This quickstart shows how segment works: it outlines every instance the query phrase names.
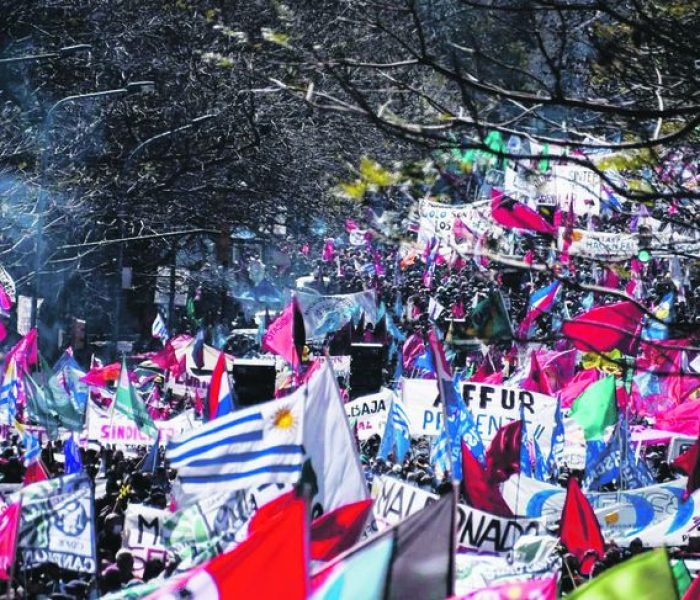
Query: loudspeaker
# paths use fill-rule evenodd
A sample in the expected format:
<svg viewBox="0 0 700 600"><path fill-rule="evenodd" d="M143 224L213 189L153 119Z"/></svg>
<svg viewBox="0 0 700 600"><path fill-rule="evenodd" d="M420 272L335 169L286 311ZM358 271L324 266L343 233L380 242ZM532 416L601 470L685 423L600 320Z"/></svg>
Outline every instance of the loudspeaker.
<svg viewBox="0 0 700 600"><path fill-rule="evenodd" d="M276 371L275 363L241 359L234 359L232 373L234 380L234 386L237 397L237 406L242 407L251 406L274 399Z"/></svg>
<svg viewBox="0 0 700 600"><path fill-rule="evenodd" d="M353 399L361 396L379 392L382 384L382 369L384 362L384 356L385 350L383 344L367 343L352 343L351 351L350 398Z"/></svg>

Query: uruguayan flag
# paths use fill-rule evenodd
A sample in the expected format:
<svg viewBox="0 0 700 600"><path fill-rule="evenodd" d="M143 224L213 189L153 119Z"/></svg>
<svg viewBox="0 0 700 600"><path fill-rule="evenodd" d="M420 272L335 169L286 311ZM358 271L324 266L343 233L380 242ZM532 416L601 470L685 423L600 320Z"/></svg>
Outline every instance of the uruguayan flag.
<svg viewBox="0 0 700 600"><path fill-rule="evenodd" d="M168 444L167 455L172 467L177 469L182 490L186 496L201 496L223 488L228 490L252 488L268 483L295 483L300 475L303 461L302 439L303 431L304 397L300 395L293 398L276 400L225 415L208 423L203 427L183 434L175 438Z"/></svg>
<svg viewBox="0 0 700 600"><path fill-rule="evenodd" d="M156 316L152 325L152 337L160 339L164 345L170 337L165 321L159 311Z"/></svg>

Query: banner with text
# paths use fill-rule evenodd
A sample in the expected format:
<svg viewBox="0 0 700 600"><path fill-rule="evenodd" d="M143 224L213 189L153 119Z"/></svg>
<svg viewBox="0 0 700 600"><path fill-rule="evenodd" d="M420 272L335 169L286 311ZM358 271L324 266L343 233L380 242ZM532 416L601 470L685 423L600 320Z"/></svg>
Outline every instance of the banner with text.
<svg viewBox="0 0 700 600"><path fill-rule="evenodd" d="M383 435L393 391L387 388L382 388L379 393L363 396L344 404L349 423L355 427L359 441L364 441L375 434Z"/></svg>
<svg viewBox="0 0 700 600"><path fill-rule="evenodd" d="M123 547L129 550L134 558L134 576L141 578L147 561L154 558L166 562L167 551L163 543L163 522L173 514L169 511L139 504L129 504L125 514L123 537Z"/></svg>

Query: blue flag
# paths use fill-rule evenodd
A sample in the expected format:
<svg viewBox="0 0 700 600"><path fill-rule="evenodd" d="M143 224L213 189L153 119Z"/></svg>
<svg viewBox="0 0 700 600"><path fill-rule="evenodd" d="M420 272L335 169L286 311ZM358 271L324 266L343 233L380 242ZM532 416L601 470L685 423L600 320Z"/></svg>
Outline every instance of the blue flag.
<svg viewBox="0 0 700 600"><path fill-rule="evenodd" d="M154 473L158 465L159 459L160 430L159 429L154 443L145 458L141 468L141 473Z"/></svg>
<svg viewBox="0 0 700 600"><path fill-rule="evenodd" d="M641 338L644 340L667 340L669 337L669 329L667 324L671 322L674 318L674 310L675 292L672 291L667 293L653 311L654 319L646 315L644 325L642 329Z"/></svg>
<svg viewBox="0 0 700 600"><path fill-rule="evenodd" d="M392 402L378 454L380 458L387 460L389 454L395 447L396 451L396 463L402 463L410 449L410 437L408 421L408 416L403 405L395 395Z"/></svg>
<svg viewBox="0 0 700 600"><path fill-rule="evenodd" d="M64 474L67 475L80 472L83 468L78 447L72 434L64 443L63 447L65 460L64 469Z"/></svg>

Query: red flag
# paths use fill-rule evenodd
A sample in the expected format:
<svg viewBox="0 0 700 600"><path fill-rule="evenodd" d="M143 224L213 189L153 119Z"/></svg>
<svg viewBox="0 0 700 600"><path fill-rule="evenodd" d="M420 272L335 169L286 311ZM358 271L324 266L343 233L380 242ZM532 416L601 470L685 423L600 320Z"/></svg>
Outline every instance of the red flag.
<svg viewBox="0 0 700 600"><path fill-rule="evenodd" d="M692 581L690 586L688 587L683 596L682 600L700 600L700 577L696 577Z"/></svg>
<svg viewBox="0 0 700 600"><path fill-rule="evenodd" d="M16 545L16 537L19 526L21 511L20 501L5 506L0 512L0 580L6 581L9 580L15 555Z"/></svg>
<svg viewBox="0 0 700 600"><path fill-rule="evenodd" d="M608 352L617 348L624 354L635 354L635 346L638 339L637 332L645 312L631 301L624 301L613 304L596 307L577 317L564 323L562 327L562 332L565 337L569 338L576 348L585 352Z"/></svg>
<svg viewBox="0 0 700 600"><path fill-rule="evenodd" d="M694 450L695 455L691 470L688 473L686 489L686 494L689 496L695 491L700 488L700 456L697 450L698 445L700 442L700 437L696 441L692 448L687 451L688 454Z"/></svg>
<svg viewBox="0 0 700 600"><path fill-rule="evenodd" d="M534 392L549 395L553 394L549 386L549 381L540 365L536 351L531 352L531 360L530 371L527 377L520 386L523 389Z"/></svg>
<svg viewBox="0 0 700 600"><path fill-rule="evenodd" d="M491 206L493 219L498 223L508 228L529 230L552 235L557 229L548 222L537 212L526 205L511 198L505 196L503 192L494 188L492 191L492 202Z"/></svg>
<svg viewBox="0 0 700 600"><path fill-rule="evenodd" d="M311 526L311 560L330 561L338 555L353 546L358 540L363 531L372 508L372 499L367 499L340 507L315 519Z"/></svg>
<svg viewBox="0 0 700 600"><path fill-rule="evenodd" d="M153 600L171 595L175 597L186 597L198 600L213 600L227 598L284 598L290 600L304 600L308 593L308 545L307 508L304 499L296 498L264 526L259 528L237 547L188 572L185 576L165 585L147 598Z"/></svg>
<svg viewBox="0 0 700 600"><path fill-rule="evenodd" d="M462 466L463 470L462 487L468 504L474 508L500 516L507 517L514 516L500 493L497 487L491 484L482 466L474 456L464 442L462 442Z"/></svg>
<svg viewBox="0 0 700 600"><path fill-rule="evenodd" d="M684 452L678 456L674 460L671 464L672 466L681 470L687 475L691 474L697 462L698 452L700 442L696 441L693 445Z"/></svg>
<svg viewBox="0 0 700 600"><path fill-rule="evenodd" d="M4 325L0 319L0 342L2 342L7 336L7 331Z"/></svg>
<svg viewBox="0 0 700 600"><path fill-rule="evenodd" d="M424 353L426 349L423 340L417 333L415 333L408 337L403 346L402 352L403 362L403 367L406 371L411 368L415 360Z"/></svg>
<svg viewBox="0 0 700 600"><path fill-rule="evenodd" d="M168 340L162 350L153 354L150 359L158 368L165 370L170 370L173 366L177 367L178 363L174 348L169 340Z"/></svg>
<svg viewBox="0 0 700 600"><path fill-rule="evenodd" d="M566 548L581 561L581 574L589 575L595 561L589 557L584 561L584 555L590 550L596 551L600 560L604 555L604 542L597 519L590 504L581 490L574 476L569 478L566 498L561 517L559 537Z"/></svg>
<svg viewBox="0 0 700 600"><path fill-rule="evenodd" d="M512 475L520 472L520 456L523 422L519 419L499 428L486 453L486 471L489 482L494 485L504 482Z"/></svg>
<svg viewBox="0 0 700 600"><path fill-rule="evenodd" d="M552 392L558 391L570 382L574 376L577 359L577 352L574 348L560 352L548 353L542 363L542 367L548 382L549 387Z"/></svg>
<svg viewBox="0 0 700 600"><path fill-rule="evenodd" d="M24 477L23 481L23 485L26 485L42 481L49 479L49 478L40 461L38 460L31 463L27 468Z"/></svg>
<svg viewBox="0 0 700 600"><path fill-rule="evenodd" d="M11 357L14 357L18 370L22 373L28 373L31 366L36 365L38 360L37 335L37 328L32 328L29 333L20 340L7 354L6 361Z"/></svg>
<svg viewBox="0 0 700 600"><path fill-rule="evenodd" d="M108 384L116 381L119 377L121 369L121 363L115 362L102 367L91 368L85 376L81 378L81 381L93 387L107 387Z"/></svg>

